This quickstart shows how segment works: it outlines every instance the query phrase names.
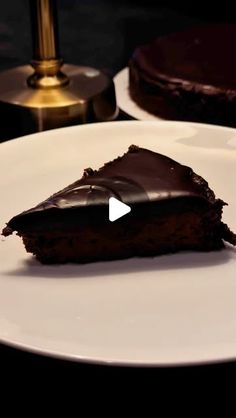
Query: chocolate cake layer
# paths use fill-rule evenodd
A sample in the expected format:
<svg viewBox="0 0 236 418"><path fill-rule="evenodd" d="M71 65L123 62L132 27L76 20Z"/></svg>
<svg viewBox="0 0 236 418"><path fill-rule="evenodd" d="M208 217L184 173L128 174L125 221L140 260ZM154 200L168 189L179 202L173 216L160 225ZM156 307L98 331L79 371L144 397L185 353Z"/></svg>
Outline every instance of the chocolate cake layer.
<svg viewBox="0 0 236 418"><path fill-rule="evenodd" d="M221 220L223 201L215 198L214 193L203 178L194 173L192 169L164 156L142 148L131 146L126 154L106 164L97 171L86 169L82 178L52 196L35 207L20 214L11 219L3 231L3 235L8 236L15 230L23 239L27 251L33 253L42 263L86 262L90 261L154 255L185 250L199 250L208 251L224 247L223 239L236 245L236 237ZM131 206L132 212L114 222L108 220L109 197L114 197Z"/></svg>
<svg viewBox="0 0 236 418"><path fill-rule="evenodd" d="M236 108L236 58L232 48L236 35L236 24L216 24L192 28L157 39L148 45L137 47L129 62L130 78L130 95L144 109L163 118L188 120L227 125L236 126L235 116Z"/></svg>

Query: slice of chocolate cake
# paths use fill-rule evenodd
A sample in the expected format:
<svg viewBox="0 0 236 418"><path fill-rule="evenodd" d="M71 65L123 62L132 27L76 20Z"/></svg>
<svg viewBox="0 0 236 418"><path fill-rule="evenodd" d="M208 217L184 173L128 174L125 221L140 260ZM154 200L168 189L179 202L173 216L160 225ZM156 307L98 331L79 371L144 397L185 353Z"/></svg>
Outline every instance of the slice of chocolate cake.
<svg viewBox="0 0 236 418"><path fill-rule="evenodd" d="M149 44L137 47L132 56L129 63L129 89L132 99L141 107L151 113L165 119L186 120L218 124L236 127L236 76L236 57L232 48L236 35L236 24L213 24L196 27L192 27L181 32L171 34L158 38Z"/></svg>
<svg viewBox="0 0 236 418"><path fill-rule="evenodd" d="M132 145L126 153L94 172L91 168L85 170L82 178L33 208L13 217L2 232L5 237L15 231L22 237L27 251L33 254L43 263L89 262L99 260L109 260L140 256L152 256L184 250L195 250L204 251L217 250L224 247L224 240L236 246L236 237L221 220L222 209L225 204L222 200L217 199L205 180L193 172L191 168L182 165L166 156ZM132 208L130 213L114 222L109 221L109 197L115 197Z"/></svg>

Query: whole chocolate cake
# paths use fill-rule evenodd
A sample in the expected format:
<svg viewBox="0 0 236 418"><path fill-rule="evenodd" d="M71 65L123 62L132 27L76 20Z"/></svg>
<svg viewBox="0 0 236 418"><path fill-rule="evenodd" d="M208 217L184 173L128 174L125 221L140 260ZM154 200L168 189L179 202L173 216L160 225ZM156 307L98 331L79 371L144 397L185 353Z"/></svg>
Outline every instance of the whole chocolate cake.
<svg viewBox="0 0 236 418"><path fill-rule="evenodd" d="M226 125L236 127L236 56L232 47L236 40L236 24L216 24L191 28L184 31L160 37L148 45L138 47L134 52L129 63L129 88L132 99L144 109L158 116L169 119L194 121Z"/></svg>
<svg viewBox="0 0 236 418"><path fill-rule="evenodd" d="M182 165L166 156L132 145L126 153L94 172L91 168L85 170L82 178L49 198L35 207L12 218L2 232L5 237L15 231L22 237L27 251L34 254L42 263L89 262L99 260L110 260L138 256L152 256L184 250L197 250L204 251L217 250L224 247L224 240L236 245L236 237L221 220L222 209L225 204L222 200L217 199L205 180L193 172L191 168ZM131 206L132 212L114 222L109 222L108 209L109 197L114 197Z"/></svg>

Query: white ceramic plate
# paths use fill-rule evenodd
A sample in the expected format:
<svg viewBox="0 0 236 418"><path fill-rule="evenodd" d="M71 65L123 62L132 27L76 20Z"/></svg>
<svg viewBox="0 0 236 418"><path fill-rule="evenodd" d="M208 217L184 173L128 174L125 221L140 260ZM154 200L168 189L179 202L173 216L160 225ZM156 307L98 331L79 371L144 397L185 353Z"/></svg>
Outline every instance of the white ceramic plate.
<svg viewBox="0 0 236 418"><path fill-rule="evenodd" d="M129 94L128 85L128 68L125 68L119 72L114 78L115 87L116 91L116 95L118 107L127 114L138 120L145 121L160 121L163 119L156 116L144 110L135 103L132 99Z"/></svg>
<svg viewBox="0 0 236 418"><path fill-rule="evenodd" d="M0 340L12 345L34 351L76 360L114 364L143 365L162 365L200 363L236 358L236 251L231 247L220 252L204 253L184 253L153 258L98 263L85 265L43 266L26 253L20 239L16 236L0 239ZM0 213L1 227L14 215L34 205L81 176L83 168L90 166L97 168L115 157L124 153L130 144L136 144L165 154L191 167L207 179L217 195L230 204L224 211L224 219L236 232L236 130L212 126L174 122L139 122L135 121L86 125L45 132L0 144L0 192L1 198Z"/></svg>

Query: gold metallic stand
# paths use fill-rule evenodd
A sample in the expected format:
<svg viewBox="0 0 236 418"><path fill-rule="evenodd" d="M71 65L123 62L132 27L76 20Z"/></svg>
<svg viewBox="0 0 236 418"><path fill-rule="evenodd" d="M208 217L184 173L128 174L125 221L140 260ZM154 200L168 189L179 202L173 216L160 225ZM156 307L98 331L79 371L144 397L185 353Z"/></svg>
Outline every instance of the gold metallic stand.
<svg viewBox="0 0 236 418"><path fill-rule="evenodd" d="M58 51L56 0L30 0L33 42L33 59L30 65L22 66L0 73L0 140L7 139L34 132L65 126L96 121L105 121L114 119L117 114L117 108L113 81L100 71L93 68L70 65L64 65Z"/></svg>

